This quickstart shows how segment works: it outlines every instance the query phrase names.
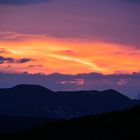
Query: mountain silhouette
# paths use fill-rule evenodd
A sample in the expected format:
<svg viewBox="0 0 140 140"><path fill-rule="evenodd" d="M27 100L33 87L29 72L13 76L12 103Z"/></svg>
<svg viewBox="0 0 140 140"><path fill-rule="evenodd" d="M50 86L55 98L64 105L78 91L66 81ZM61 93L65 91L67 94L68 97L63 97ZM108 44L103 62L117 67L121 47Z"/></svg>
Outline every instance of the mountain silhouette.
<svg viewBox="0 0 140 140"><path fill-rule="evenodd" d="M83 116L87 115L100 113L107 112L115 110L120 110L124 109L129 108L137 104L137 102L112 89L107 90L103 91L95 91L97 90L89 91L64 91L54 92L44 87L37 85L17 85L17 86L7 89L0 89L0 115L6 115L23 116L38 117L59 118L70 118Z"/></svg>
<svg viewBox="0 0 140 140"><path fill-rule="evenodd" d="M0 89L1 93L2 91L3 90L3 92L11 92L9 93L13 92L13 94L17 94L15 93L21 94L25 94L23 95L28 94L37 94L35 93L40 94L47 94L54 93L52 91L42 86L38 85L32 85L20 84L22 85L18 85L13 87L9 89L2 89L1 90Z"/></svg>

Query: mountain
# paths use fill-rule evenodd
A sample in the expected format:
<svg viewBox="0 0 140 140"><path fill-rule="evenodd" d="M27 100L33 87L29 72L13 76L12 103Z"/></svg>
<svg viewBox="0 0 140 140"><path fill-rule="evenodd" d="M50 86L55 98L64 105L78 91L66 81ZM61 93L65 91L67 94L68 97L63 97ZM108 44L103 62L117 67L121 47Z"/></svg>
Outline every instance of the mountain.
<svg viewBox="0 0 140 140"><path fill-rule="evenodd" d="M35 95L36 94L49 94L54 93L52 91L46 88L39 85L31 85L21 84L23 85L18 85L9 89L0 89L0 93L4 93L2 94L6 93L17 94L19 94L21 95L22 93L25 97L25 94L28 94L28 96L31 94Z"/></svg>
<svg viewBox="0 0 140 140"><path fill-rule="evenodd" d="M9 115L26 116L33 116L37 117L42 116L46 116L46 112L43 111L43 107L45 104L46 106L48 101L47 100L50 94L54 93L53 92L41 86L35 85L19 85L9 89L1 89L0 92L0 114L3 115Z"/></svg>
<svg viewBox="0 0 140 140"><path fill-rule="evenodd" d="M116 110L120 110L132 107L133 106L137 103L127 97L116 91L112 89L107 90L103 91L94 91L96 90L90 91L66 91L54 92L48 89L38 85L17 85L17 86L7 89L0 89L0 115L5 115L10 116L8 115L17 116L44 117L56 119L57 118L65 118L69 119L70 118L83 116L91 114L94 114Z"/></svg>

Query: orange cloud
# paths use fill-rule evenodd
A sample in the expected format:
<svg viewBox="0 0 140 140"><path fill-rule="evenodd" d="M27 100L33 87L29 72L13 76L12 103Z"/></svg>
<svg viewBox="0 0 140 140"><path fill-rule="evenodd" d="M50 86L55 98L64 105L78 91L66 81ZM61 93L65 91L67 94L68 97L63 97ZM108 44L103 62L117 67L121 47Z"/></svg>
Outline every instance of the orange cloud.
<svg viewBox="0 0 140 140"><path fill-rule="evenodd" d="M26 71L30 73L43 73L47 74L56 72L68 74L86 73L91 72L100 72L104 74L110 74L118 72L123 73L127 73L138 72L140 67L140 63L136 63L140 58L140 50L133 48L135 47L125 46L120 44L116 44L100 42L95 42L90 40L72 39L62 39L52 38L45 35L30 35L7 32L9 33L2 33L1 31L0 35L4 37L0 41L0 54L4 57L10 57L16 59L29 58L37 61L31 61L27 63L19 64L0 64L0 71L7 72L16 72L20 73ZM40 66L42 67L29 67L32 66Z"/></svg>

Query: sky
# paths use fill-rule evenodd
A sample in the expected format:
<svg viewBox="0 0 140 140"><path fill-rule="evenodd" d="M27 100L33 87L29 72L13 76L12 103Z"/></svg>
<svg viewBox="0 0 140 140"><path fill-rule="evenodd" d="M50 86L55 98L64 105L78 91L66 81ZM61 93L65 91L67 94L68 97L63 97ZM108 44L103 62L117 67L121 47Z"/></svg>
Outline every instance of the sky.
<svg viewBox="0 0 140 140"><path fill-rule="evenodd" d="M140 91L139 85L140 83L139 79L135 77L135 73L139 78L140 69L140 65L139 61L140 57L140 0L11 0L0 0L0 20L1 18L0 27L0 88L12 86L19 83L31 83L40 84L50 88L53 90L79 90L98 89L100 90L108 88L114 88L122 92L130 97L135 98L136 93ZM34 81L32 78L33 75L41 75L42 79L40 78ZM92 74L101 75L98 77L91 76ZM49 83L50 79L45 77L51 77L51 84L44 84ZM87 75L90 77L90 82L86 79ZM10 80L12 76L16 80ZM84 76L79 78L79 74ZM59 75L57 79L55 75ZM21 76L23 79L17 78Z"/></svg>

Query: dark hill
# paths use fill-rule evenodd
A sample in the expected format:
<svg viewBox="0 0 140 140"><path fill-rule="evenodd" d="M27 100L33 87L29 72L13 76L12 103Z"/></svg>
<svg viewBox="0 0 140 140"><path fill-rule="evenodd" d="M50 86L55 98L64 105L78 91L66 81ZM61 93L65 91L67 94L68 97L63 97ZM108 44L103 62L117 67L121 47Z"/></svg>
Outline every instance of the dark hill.
<svg viewBox="0 0 140 140"><path fill-rule="evenodd" d="M19 85L12 88L6 89L0 89L0 115L5 115L26 116L42 117L55 118L70 118L83 116L87 115L94 114L116 110L120 110L124 109L129 108L137 104L136 101L134 101L125 96L118 92L112 89L103 91L73 91L54 92L48 89L41 86L35 85Z"/></svg>
<svg viewBox="0 0 140 140"><path fill-rule="evenodd" d="M1 92L6 93L8 93L17 94L15 93L20 94L49 94L54 93L52 91L42 86L38 85L31 85L21 84L23 85L18 85L14 87L7 89L0 89L0 94Z"/></svg>

